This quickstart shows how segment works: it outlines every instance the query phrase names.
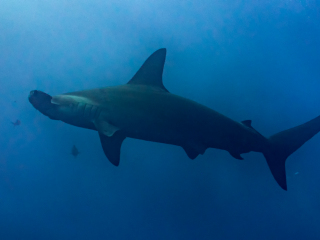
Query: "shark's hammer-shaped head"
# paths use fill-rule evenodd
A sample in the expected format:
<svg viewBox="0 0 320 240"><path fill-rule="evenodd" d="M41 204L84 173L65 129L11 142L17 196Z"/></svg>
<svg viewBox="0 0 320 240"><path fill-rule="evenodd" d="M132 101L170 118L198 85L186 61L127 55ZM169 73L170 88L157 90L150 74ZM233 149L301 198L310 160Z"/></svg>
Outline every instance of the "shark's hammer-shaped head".
<svg viewBox="0 0 320 240"><path fill-rule="evenodd" d="M48 94L38 90L32 90L30 93L28 98L30 103L39 111L43 114L47 116L52 119L57 119L54 115L54 114L56 111L56 105L51 102L52 98L53 97Z"/></svg>
<svg viewBox="0 0 320 240"><path fill-rule="evenodd" d="M51 96L41 91L37 90L30 91L29 99L30 103L38 110L43 114L54 120L60 120L73 125L85 128L94 129L93 122L100 114L100 108L87 98L70 94L66 94Z"/></svg>

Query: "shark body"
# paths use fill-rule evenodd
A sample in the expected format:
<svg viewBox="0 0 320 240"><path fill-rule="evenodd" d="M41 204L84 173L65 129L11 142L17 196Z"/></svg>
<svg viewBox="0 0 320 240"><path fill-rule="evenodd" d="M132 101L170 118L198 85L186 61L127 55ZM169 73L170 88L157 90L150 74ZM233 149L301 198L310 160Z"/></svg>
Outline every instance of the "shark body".
<svg viewBox="0 0 320 240"><path fill-rule="evenodd" d="M112 164L119 166L121 144L126 137L181 146L191 159L195 159L199 154L203 154L207 148L214 148L226 150L236 159L243 159L240 154L252 151L263 153L275 179L283 189L287 189L285 170L285 159L313 136L320 131L320 116L306 123L279 133L267 138L263 136L252 127L250 120L237 122L205 106L188 99L169 93L162 83L162 75L166 53L166 49L159 49L150 56L130 81L124 85L87 90L59 95L53 97L43 92L36 90L30 91L29 100L33 106L45 115L56 120L61 120L69 124L98 131L104 153Z"/></svg>

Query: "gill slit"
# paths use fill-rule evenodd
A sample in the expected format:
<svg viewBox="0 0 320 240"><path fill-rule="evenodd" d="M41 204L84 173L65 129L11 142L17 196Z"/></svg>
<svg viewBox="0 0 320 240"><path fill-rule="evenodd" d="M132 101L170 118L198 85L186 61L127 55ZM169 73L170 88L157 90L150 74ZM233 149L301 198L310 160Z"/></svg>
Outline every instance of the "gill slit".
<svg viewBox="0 0 320 240"><path fill-rule="evenodd" d="M87 104L84 104L82 110L82 116L85 117L85 109Z"/></svg>

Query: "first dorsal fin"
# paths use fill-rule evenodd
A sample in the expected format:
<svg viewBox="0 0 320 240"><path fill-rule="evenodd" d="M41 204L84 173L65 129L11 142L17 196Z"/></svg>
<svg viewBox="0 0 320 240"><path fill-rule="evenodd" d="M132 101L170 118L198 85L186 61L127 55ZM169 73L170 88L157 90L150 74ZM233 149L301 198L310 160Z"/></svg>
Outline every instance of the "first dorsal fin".
<svg viewBox="0 0 320 240"><path fill-rule="evenodd" d="M162 48L153 53L144 63L133 77L128 83L129 84L145 85L150 86L157 87L167 92L169 91L164 87L162 80L162 76L166 55L166 49Z"/></svg>

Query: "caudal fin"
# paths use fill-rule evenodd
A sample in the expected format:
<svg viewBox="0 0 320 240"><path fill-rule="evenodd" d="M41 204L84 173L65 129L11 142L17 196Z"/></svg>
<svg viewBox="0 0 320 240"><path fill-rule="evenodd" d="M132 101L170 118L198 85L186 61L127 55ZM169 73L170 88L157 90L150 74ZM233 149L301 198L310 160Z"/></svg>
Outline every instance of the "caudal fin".
<svg viewBox="0 0 320 240"><path fill-rule="evenodd" d="M271 136L268 140L268 144L267 148L263 152L265 157L272 174L279 185L285 190L287 190L286 176L285 167L285 162L288 157L299 148L307 141L320 131L320 115L310 121L293 128L283 131Z"/></svg>

